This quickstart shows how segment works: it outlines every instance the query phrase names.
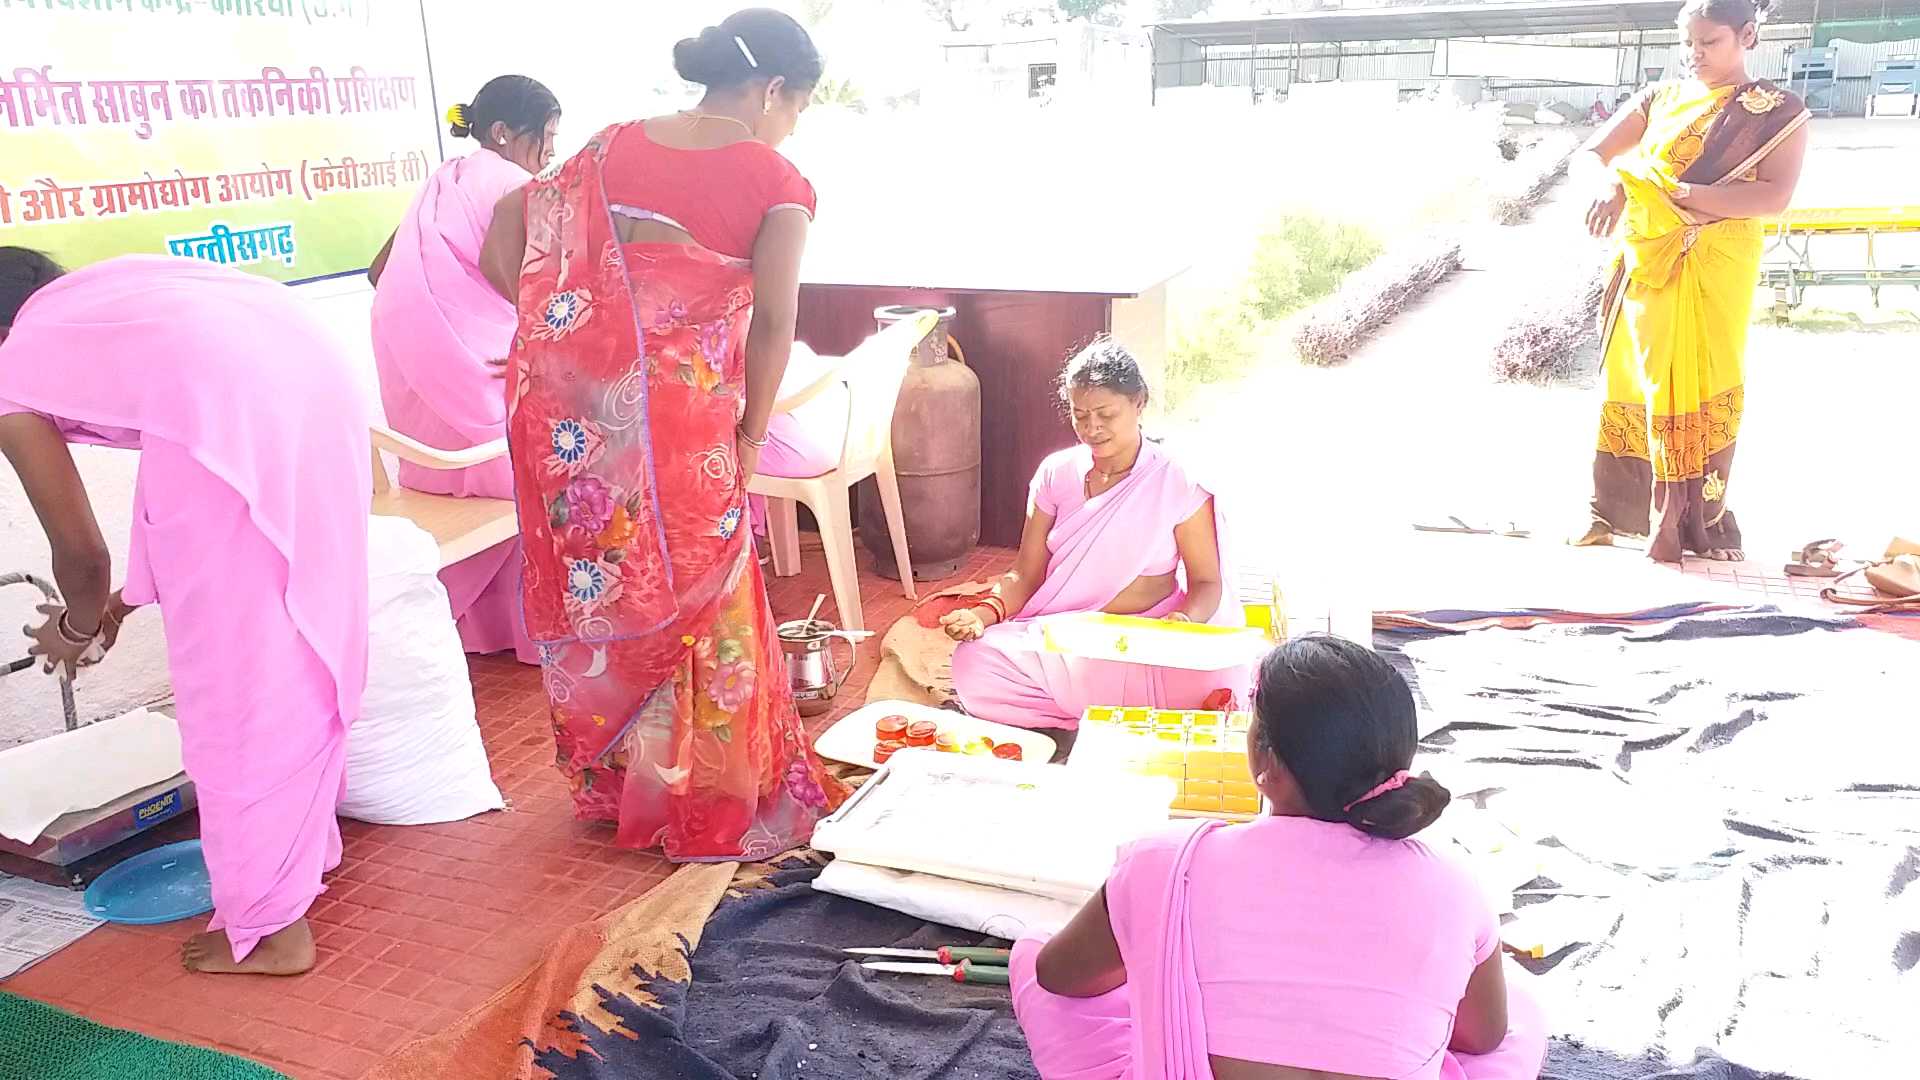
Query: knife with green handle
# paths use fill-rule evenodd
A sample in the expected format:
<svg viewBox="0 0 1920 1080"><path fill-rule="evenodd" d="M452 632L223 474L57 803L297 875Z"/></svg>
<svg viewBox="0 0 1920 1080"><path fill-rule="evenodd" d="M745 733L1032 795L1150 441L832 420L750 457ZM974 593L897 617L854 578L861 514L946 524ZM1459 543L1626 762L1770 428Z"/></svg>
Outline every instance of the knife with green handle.
<svg viewBox="0 0 1920 1080"><path fill-rule="evenodd" d="M921 963L868 962L862 965L863 969L877 972L899 974L945 976L961 983L988 985L1010 985L1010 973L1007 967L980 965L970 960L963 960L956 964Z"/></svg>
<svg viewBox="0 0 1920 1080"><path fill-rule="evenodd" d="M1011 950L985 947L951 947L943 946L936 949L885 948L854 948L843 950L851 955L908 959L935 960L942 964L950 965L968 961L983 965L1005 967L1010 963Z"/></svg>

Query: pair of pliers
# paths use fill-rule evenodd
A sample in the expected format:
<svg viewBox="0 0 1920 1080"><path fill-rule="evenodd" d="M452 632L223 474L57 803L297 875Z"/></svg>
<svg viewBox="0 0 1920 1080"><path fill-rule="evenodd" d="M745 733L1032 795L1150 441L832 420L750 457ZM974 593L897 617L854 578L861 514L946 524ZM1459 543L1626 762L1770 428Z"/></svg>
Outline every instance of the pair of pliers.
<svg viewBox="0 0 1920 1080"><path fill-rule="evenodd" d="M875 960L863 962L863 969L881 973L946 976L957 982L990 985L1010 985L1010 950L980 947L941 947L937 949L857 948L843 950L850 955L923 961L918 964Z"/></svg>

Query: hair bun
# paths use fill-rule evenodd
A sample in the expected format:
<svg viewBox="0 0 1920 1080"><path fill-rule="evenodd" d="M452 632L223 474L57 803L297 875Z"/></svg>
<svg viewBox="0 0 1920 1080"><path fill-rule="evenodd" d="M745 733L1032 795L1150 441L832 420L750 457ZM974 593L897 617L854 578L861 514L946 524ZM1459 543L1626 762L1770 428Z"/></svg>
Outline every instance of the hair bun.
<svg viewBox="0 0 1920 1080"><path fill-rule="evenodd" d="M718 26L709 26L696 37L684 39L676 44L672 52L676 72L686 81L706 86L725 85L738 80L747 66L745 57L735 45L731 36Z"/></svg>
<svg viewBox="0 0 1920 1080"><path fill-rule="evenodd" d="M1441 815L1452 798L1451 792L1427 773L1408 779L1405 784L1355 804L1345 813L1348 824L1372 836L1388 839L1404 839L1433 824Z"/></svg>
<svg viewBox="0 0 1920 1080"><path fill-rule="evenodd" d="M473 135L469 115L470 111L469 106L462 104L456 104L447 109L446 118L450 126L449 133L456 138L467 138Z"/></svg>

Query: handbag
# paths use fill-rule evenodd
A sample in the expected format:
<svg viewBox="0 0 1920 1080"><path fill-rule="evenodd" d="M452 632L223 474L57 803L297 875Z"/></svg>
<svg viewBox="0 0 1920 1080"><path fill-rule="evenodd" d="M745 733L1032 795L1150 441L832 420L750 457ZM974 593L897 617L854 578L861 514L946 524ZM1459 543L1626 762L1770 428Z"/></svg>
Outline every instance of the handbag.
<svg viewBox="0 0 1920 1080"><path fill-rule="evenodd" d="M1864 608L1870 613L1905 611L1920 611L1920 543L1897 537L1889 547L1884 560L1861 567L1837 580L1834 585L1822 590L1822 598L1830 602ZM1841 595L1838 588L1839 584L1856 575L1862 576L1877 596L1872 599Z"/></svg>

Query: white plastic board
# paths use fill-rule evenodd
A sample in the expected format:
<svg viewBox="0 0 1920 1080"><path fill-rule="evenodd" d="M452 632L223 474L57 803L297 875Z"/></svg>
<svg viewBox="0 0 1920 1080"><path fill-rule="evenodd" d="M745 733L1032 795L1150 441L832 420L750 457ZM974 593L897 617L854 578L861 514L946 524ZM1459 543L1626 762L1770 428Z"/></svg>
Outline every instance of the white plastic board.
<svg viewBox="0 0 1920 1080"><path fill-rule="evenodd" d="M1120 846L1166 825L1175 790L1172 780L933 753L910 753L897 755L834 814L816 827L812 846L850 861L1018 890L1078 904L1105 882Z"/></svg>

